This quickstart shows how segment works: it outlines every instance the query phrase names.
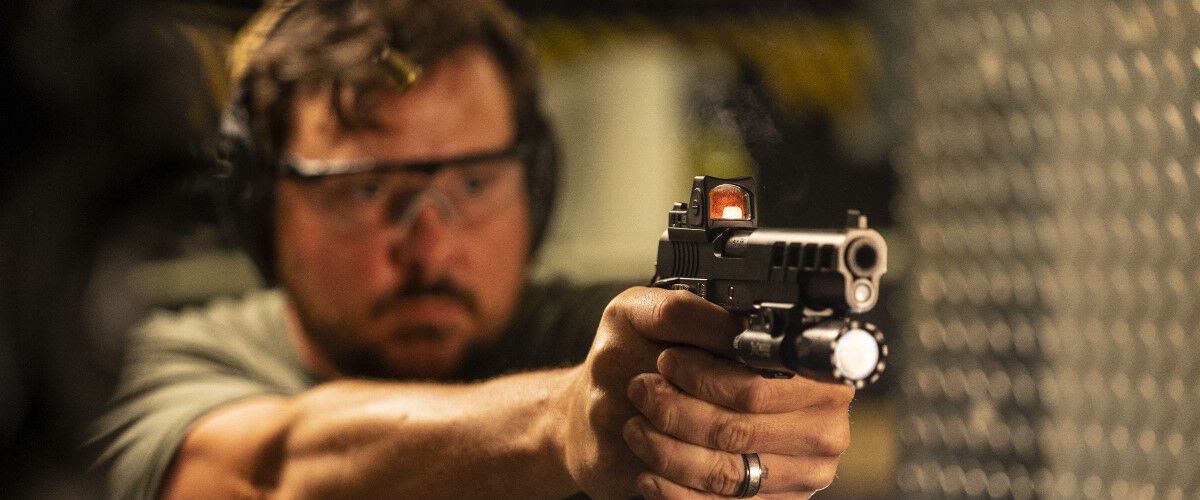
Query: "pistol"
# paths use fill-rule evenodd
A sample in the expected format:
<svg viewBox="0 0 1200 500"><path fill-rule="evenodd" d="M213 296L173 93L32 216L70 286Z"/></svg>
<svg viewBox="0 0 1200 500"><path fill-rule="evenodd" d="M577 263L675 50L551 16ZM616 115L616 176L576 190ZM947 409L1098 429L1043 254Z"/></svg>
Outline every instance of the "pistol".
<svg viewBox="0 0 1200 500"><path fill-rule="evenodd" d="M878 379L885 368L888 350L883 333L874 325L850 316L871 310L879 301L880 279L886 270L887 253L885 241L878 232L867 227L867 218L853 210L848 213L847 228L835 230L783 229L759 228L755 183L751 177L728 179L697 175L687 203L675 203L668 215L668 227L660 238L652 287L690 291L732 312L747 315L747 328L733 339L733 348L740 361L770 378L789 378L796 374L862 388Z"/></svg>

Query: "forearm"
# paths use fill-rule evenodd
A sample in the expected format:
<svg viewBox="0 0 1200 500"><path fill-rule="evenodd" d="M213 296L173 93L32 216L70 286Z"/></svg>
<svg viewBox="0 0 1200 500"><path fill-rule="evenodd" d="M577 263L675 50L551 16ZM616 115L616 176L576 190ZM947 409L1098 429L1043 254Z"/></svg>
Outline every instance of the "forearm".
<svg viewBox="0 0 1200 500"><path fill-rule="evenodd" d="M289 421L279 443L282 453L276 490L284 496L430 498L462 498L485 494L490 498L560 498L577 491L562 463L561 440L558 433L561 412L556 398L570 371L554 370L503 377L479 384L455 385L350 381L328 383L292 400Z"/></svg>

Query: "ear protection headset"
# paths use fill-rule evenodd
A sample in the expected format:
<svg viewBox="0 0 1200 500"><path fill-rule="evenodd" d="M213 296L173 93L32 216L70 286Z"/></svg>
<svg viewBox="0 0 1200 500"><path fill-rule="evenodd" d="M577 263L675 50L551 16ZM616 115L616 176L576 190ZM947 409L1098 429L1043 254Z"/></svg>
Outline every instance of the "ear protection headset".
<svg viewBox="0 0 1200 500"><path fill-rule="evenodd" d="M246 75L250 59L263 43L301 2L297 0L285 0L270 5L252 19L240 35L231 53L231 65L236 83L234 95L223 113L211 148L217 170L214 194L218 212L225 230L233 236L253 260L267 286L278 285L274 226L275 190L279 159L257 144L252 128L251 80ZM532 235L531 252L535 254L545 236L553 207L557 184L559 158L556 140L549 122L540 106L536 87L531 86L531 93L514 96L514 109L528 111L517 115L517 140L529 147L529 153L525 158L526 186L529 199ZM419 68L412 66L405 67L403 55L386 47L380 62L402 92L417 79ZM490 32L485 40L511 79L524 48L512 45L496 34Z"/></svg>

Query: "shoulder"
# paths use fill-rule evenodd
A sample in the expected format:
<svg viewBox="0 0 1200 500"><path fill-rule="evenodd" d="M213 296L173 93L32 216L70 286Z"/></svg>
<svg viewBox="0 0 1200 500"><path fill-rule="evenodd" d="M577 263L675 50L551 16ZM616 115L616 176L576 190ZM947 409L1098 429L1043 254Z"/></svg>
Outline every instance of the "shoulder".
<svg viewBox="0 0 1200 500"><path fill-rule="evenodd" d="M294 394L306 389L311 381L287 335L282 291L254 291L240 297L215 299L206 305L177 311L161 311L154 314L131 334L119 385L119 397L130 393L145 394L152 390L165 391L181 387L199 388L203 383L206 395L228 393L231 387L240 386L246 391L257 389L263 392Z"/></svg>
<svg viewBox="0 0 1200 500"><path fill-rule="evenodd" d="M193 423L214 410L250 397L269 395L293 395L311 385L289 342L284 327L284 299L279 291L251 292L242 297L217 299L203 306L176 311L157 311L130 334L116 395L107 414L96 424L94 444L100 454L99 465L109 472L113 497L152 498L175 451Z"/></svg>
<svg viewBox="0 0 1200 500"><path fill-rule="evenodd" d="M219 350L256 345L269 347L278 341L279 330L283 325L283 294L276 290L252 291L241 297L226 297L215 299L203 306L191 307L178 311L159 310L154 313L132 332L129 341L130 357L135 357L144 350L155 350L201 348L210 348Z"/></svg>

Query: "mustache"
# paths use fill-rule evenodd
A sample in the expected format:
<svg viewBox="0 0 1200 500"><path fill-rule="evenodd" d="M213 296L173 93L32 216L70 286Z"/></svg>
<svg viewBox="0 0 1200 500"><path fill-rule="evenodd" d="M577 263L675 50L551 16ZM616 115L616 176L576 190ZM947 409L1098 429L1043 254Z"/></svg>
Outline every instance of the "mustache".
<svg viewBox="0 0 1200 500"><path fill-rule="evenodd" d="M421 298L438 297L454 300L460 304L472 314L478 314L479 310L478 300L474 295L450 281L444 279L429 283L409 283L376 301L371 310L371 314L377 317L383 315L389 310L399 305L403 301Z"/></svg>

